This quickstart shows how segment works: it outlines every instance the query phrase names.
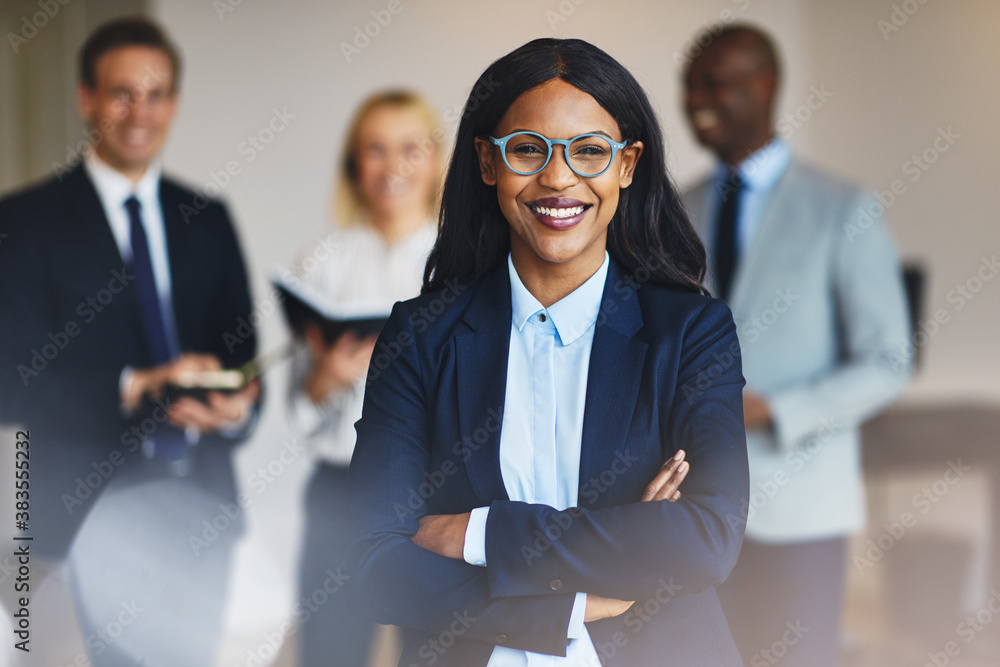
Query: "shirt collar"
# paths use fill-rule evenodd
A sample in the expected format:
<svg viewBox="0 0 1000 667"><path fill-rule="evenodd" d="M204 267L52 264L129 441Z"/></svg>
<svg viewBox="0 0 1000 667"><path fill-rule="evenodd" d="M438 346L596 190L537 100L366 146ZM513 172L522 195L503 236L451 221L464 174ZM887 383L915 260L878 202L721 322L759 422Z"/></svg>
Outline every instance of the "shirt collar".
<svg viewBox="0 0 1000 667"><path fill-rule="evenodd" d="M765 192L773 187L791 160L791 152L789 144L779 137L775 137L771 142L754 152L738 165L737 170L743 182L745 188L752 191ZM730 171L728 165L720 164L716 170L716 178L718 182L724 182L729 176Z"/></svg>
<svg viewBox="0 0 1000 667"><path fill-rule="evenodd" d="M543 308L539 301L524 286L509 255L508 265L511 287L513 325L520 331L531 317L540 311L545 311L551 320L564 346L569 345L585 333L597 320L609 267L609 255L605 250L605 258L600 268L582 285L547 309Z"/></svg>
<svg viewBox="0 0 1000 667"><path fill-rule="evenodd" d="M120 207L130 196L134 195L142 202L150 202L156 200L161 174L161 165L159 160L155 160L148 166L144 175L137 183L133 182L98 157L92 150L85 158L85 168L103 201L111 207Z"/></svg>

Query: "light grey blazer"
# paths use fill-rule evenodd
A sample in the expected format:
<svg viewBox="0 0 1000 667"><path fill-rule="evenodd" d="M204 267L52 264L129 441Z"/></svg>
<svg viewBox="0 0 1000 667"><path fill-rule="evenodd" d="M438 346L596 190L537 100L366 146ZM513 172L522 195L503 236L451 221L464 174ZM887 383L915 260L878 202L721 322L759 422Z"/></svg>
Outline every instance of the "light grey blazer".
<svg viewBox="0 0 1000 667"><path fill-rule="evenodd" d="M747 520L746 536L763 542L786 543L845 536L864 527L865 505L858 425L891 403L905 389L911 370L908 320L901 271L895 247L883 220L881 203L860 188L793 159L772 189L753 239L738 268L731 291L730 304L738 329L747 388L768 398L776 427L747 433L750 468L750 496L743 505ZM717 197L709 178L684 193L685 205L712 258L715 221L705 219L709 197ZM707 287L715 292L710 259Z"/></svg>

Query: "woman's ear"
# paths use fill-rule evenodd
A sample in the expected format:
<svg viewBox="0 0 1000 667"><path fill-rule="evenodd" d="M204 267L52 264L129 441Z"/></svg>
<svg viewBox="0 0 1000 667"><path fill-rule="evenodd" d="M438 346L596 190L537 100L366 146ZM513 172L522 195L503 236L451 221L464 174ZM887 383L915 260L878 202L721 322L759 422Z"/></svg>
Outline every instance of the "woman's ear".
<svg viewBox="0 0 1000 667"><path fill-rule="evenodd" d="M643 150L643 145L641 141L637 141L628 145L622 152L622 160L620 174L620 188L627 188L632 183L635 168Z"/></svg>
<svg viewBox="0 0 1000 667"><path fill-rule="evenodd" d="M488 185L493 186L497 185L496 184L495 152L492 145L489 141L476 137L474 140L477 153L483 182Z"/></svg>

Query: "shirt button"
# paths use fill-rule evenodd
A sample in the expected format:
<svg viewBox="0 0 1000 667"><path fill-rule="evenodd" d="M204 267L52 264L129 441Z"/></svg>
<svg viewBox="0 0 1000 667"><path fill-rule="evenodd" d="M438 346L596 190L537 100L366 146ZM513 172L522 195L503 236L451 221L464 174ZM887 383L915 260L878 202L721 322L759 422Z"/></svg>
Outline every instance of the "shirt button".
<svg viewBox="0 0 1000 667"><path fill-rule="evenodd" d="M551 590L556 591L560 590L563 584L560 579L557 578L550 581L550 586Z"/></svg>
<svg viewBox="0 0 1000 667"><path fill-rule="evenodd" d="M508 636L504 633L498 633L494 638L496 644L502 645L507 642Z"/></svg>
<svg viewBox="0 0 1000 667"><path fill-rule="evenodd" d="M538 318L540 322L546 322L547 320L547 316L543 313L541 313Z"/></svg>

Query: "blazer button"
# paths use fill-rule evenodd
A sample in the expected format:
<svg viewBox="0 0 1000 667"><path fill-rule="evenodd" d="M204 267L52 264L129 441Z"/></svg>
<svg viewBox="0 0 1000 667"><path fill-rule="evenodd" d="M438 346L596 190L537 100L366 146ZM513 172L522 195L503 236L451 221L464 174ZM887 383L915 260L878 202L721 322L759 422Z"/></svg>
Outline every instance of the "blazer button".
<svg viewBox="0 0 1000 667"><path fill-rule="evenodd" d="M550 581L550 586L551 590L556 591L560 590L562 587L562 581L557 578Z"/></svg>
<svg viewBox="0 0 1000 667"><path fill-rule="evenodd" d="M505 633L497 633L494 638L496 644L501 645L506 643L508 638Z"/></svg>

